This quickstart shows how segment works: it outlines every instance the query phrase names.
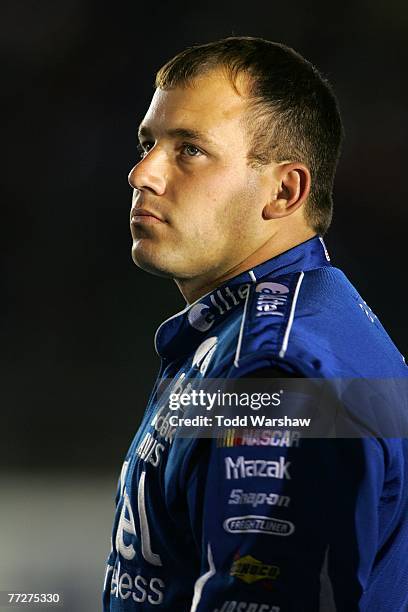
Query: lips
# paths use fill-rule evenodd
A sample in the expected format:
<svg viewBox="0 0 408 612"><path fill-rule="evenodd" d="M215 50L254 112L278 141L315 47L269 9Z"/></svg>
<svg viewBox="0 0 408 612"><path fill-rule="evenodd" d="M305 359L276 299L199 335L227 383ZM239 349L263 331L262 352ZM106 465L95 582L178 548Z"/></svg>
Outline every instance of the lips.
<svg viewBox="0 0 408 612"><path fill-rule="evenodd" d="M137 207L131 209L131 223L155 222L164 222L164 220L156 213L150 210L143 208Z"/></svg>

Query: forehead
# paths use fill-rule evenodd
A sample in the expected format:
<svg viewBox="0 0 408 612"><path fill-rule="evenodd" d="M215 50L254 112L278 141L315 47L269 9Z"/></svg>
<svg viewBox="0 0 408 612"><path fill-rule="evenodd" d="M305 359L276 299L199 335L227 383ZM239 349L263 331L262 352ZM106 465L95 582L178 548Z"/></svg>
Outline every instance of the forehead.
<svg viewBox="0 0 408 612"><path fill-rule="evenodd" d="M245 97L236 91L227 77L221 72L214 72L195 79L192 84L184 87L178 87L168 90L157 89L143 121L143 126L156 130L182 127L183 128L196 128L206 132L211 137L216 137L220 130L225 131L236 130L242 120L246 107Z"/></svg>

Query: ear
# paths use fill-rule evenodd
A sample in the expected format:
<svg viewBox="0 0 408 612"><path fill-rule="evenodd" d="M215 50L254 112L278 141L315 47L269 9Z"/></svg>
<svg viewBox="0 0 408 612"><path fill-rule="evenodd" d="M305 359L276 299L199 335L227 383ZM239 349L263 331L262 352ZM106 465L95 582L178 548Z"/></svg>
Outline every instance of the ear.
<svg viewBox="0 0 408 612"><path fill-rule="evenodd" d="M272 194L271 201L263 208L263 218L267 220L285 217L291 214L300 208L305 202L310 193L311 181L311 177L309 169L302 163L292 162L294 163L285 163L281 165L277 165L275 169L276 175L275 193Z"/></svg>

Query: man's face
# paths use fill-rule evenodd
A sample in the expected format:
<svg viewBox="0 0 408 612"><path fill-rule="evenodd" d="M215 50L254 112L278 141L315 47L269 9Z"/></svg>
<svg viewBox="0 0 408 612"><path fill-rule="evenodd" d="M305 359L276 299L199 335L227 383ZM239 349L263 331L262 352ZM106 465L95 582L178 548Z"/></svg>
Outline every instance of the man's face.
<svg viewBox="0 0 408 612"><path fill-rule="evenodd" d="M157 89L140 129L140 142L143 148L143 157L130 173L129 182L134 189L131 214L132 256L135 263L147 271L178 279L217 278L231 270L262 245L266 238L266 223L262 218L262 210L270 195L270 185L261 172L248 166L246 157L249 144L249 138L243 122L247 112L245 97L238 95L227 78L221 72L215 71L194 81L192 86L165 91Z"/></svg>

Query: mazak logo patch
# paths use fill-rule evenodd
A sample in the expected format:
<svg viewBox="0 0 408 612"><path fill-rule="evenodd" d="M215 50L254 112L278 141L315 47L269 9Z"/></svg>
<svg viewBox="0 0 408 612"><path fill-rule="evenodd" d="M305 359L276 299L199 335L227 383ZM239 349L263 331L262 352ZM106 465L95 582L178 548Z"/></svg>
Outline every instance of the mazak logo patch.
<svg viewBox="0 0 408 612"><path fill-rule="evenodd" d="M237 457L236 461L228 455L225 459L226 480L260 477L262 478L291 479L289 469L291 462L286 461L285 456L280 456L278 461L259 459L246 459L242 456Z"/></svg>
<svg viewBox="0 0 408 612"><path fill-rule="evenodd" d="M235 559L231 567L230 575L239 579L248 584L250 584L262 580L276 580L280 574L280 570L279 566L275 565L266 564L250 555L246 555Z"/></svg>
<svg viewBox="0 0 408 612"><path fill-rule="evenodd" d="M295 531L295 526L289 521L272 518L264 516L252 515L232 517L225 520L223 524L224 530L231 534L244 533L260 533L270 535L289 536Z"/></svg>

